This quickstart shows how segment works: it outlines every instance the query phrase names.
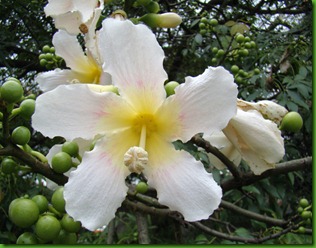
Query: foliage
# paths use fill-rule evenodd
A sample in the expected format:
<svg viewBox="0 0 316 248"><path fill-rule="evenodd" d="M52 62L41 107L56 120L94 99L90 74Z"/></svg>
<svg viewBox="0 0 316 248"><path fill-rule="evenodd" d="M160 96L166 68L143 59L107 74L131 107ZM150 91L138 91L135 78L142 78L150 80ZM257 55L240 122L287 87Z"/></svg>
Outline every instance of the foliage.
<svg viewBox="0 0 316 248"><path fill-rule="evenodd" d="M275 170L270 170L258 176L252 175L246 162L237 168L241 178L234 178L229 169L219 170L213 167L206 154L214 150L210 144L198 137L184 144L179 142L175 143L176 148L188 151L198 160L202 161L206 169L211 172L218 183L222 186L224 195L220 207L209 219L196 223L185 222L179 214L170 211L156 202L156 191L150 188L144 193L136 193L134 184L145 179L132 176L128 181L130 188L127 198L108 227L92 232L82 229L77 232L77 244L101 244L105 243L128 244L138 244L143 229L135 212L141 212L147 223L146 228L152 244L240 244L245 243L280 244L312 244L312 229L311 218L303 218L302 211L311 211L311 204L299 211L299 202L303 197L312 202L312 69L312 1L264 1L231 0L223 1L201 1L159 0L160 13L174 11L182 17L182 24L175 28L152 28L166 55L164 65L171 81L183 82L186 75L197 76L208 66L223 66L233 74L239 90L239 98L249 101L273 100L291 111L299 112L304 122L303 128L297 133L283 131L286 153L285 157ZM41 93L33 78L37 73L58 67L65 67L64 63L52 53L56 63L50 68L40 63L44 45L51 47L52 36L56 31L52 19L45 16L43 9L47 2L42 0L9 0L0 2L1 13L0 62L0 81L2 86L9 77L19 78L24 90L22 98L10 104L0 98L1 123L0 152L0 162L10 157L17 165L7 174L2 164L0 175L0 243L15 243L20 234L33 228L21 228L14 225L8 216L9 205L15 199L20 197L31 198L36 195L43 195L51 202L53 192L46 187L47 177L63 186L67 179L52 171L46 161L44 156L54 144L60 144L65 141L60 137L51 140L32 130L30 119L24 117L17 110L25 99L33 99ZM148 9L132 0L113 0L106 4L101 17L105 18L118 9L123 9L133 21L148 13ZM21 145L13 143L11 139L12 130L23 125L32 132L31 140ZM50 212L61 220L63 215L51 205Z"/></svg>

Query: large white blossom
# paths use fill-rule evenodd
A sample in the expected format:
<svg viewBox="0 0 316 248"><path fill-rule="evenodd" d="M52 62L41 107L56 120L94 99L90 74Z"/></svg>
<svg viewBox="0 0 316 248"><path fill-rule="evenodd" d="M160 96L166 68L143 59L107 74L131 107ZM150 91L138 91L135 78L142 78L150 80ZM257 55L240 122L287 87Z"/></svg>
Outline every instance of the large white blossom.
<svg viewBox="0 0 316 248"><path fill-rule="evenodd" d="M233 81L233 76L222 67L209 67L199 76L186 78L184 83L177 87L174 95L167 98L164 86L167 76L163 68L164 54L153 33L144 25L135 25L128 21L119 21L112 19L106 19L99 33L98 43L101 56L104 60L104 70L111 75L113 84L119 89L119 95L109 92L90 91L88 85L63 85L38 97L36 108L32 121L34 128L49 137L62 136L69 140L77 138L92 139L97 135L103 135L96 143L93 150L85 153L79 166L70 175L69 180L64 189L67 211L75 220L80 220L85 227L92 230L107 224L114 216L117 209L125 198L128 189L124 180L131 172L142 173L148 180L148 184L156 189L159 202L172 210L181 212L187 221L195 221L208 218L219 205L223 191L214 180L211 174L207 173L201 162L197 161L187 152L175 149L172 143L177 140L187 141L198 132L211 133L221 131L236 113L237 87Z"/></svg>

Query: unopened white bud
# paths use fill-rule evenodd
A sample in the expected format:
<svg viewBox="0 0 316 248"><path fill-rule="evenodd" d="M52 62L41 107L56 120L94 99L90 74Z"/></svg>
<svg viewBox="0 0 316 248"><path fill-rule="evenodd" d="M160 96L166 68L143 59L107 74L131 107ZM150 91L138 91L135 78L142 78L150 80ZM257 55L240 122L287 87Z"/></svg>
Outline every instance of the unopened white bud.
<svg viewBox="0 0 316 248"><path fill-rule="evenodd" d="M124 155L124 163L132 173L136 173L140 174L144 169L146 165L147 167L148 161L148 154L144 149L140 147L134 146L135 147L131 147Z"/></svg>
<svg viewBox="0 0 316 248"><path fill-rule="evenodd" d="M272 101L266 100L259 101L255 103L251 102L249 102L238 99L237 102L237 106L241 109L245 111L252 110L256 110L261 113L263 117L272 121L279 125L283 118L288 112L288 110L282 106Z"/></svg>
<svg viewBox="0 0 316 248"><path fill-rule="evenodd" d="M158 22L158 26L164 28L174 28L178 26L182 21L182 19L178 14L171 12L167 13L164 13L159 15Z"/></svg>

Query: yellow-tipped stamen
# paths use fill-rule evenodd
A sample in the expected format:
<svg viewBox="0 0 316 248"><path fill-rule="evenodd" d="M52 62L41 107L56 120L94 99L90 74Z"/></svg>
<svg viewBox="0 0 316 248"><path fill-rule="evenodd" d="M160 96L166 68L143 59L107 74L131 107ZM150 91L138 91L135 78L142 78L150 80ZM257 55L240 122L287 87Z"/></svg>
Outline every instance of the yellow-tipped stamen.
<svg viewBox="0 0 316 248"><path fill-rule="evenodd" d="M140 138L139 147L143 148L145 151L146 139L146 125L143 125L141 130L141 134Z"/></svg>

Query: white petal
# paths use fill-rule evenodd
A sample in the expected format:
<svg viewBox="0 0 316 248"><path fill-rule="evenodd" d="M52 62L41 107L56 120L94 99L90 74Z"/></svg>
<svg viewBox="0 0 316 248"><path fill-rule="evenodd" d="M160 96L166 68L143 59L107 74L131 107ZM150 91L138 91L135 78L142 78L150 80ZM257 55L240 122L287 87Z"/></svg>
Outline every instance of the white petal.
<svg viewBox="0 0 316 248"><path fill-rule="evenodd" d="M179 139L186 141L196 134L202 132L206 134L210 134L214 132L220 131L227 125L229 121L236 113L237 87L233 80L233 76L226 70L222 67L210 67L204 71L204 73L196 77L187 77L185 83L178 86L175 90L175 95L169 96L159 111L162 116L168 114L169 121L175 123L180 123L177 135ZM171 109L173 109L175 113L170 116Z"/></svg>
<svg viewBox="0 0 316 248"><path fill-rule="evenodd" d="M82 16L82 22L84 23L86 22L92 17L94 10L97 6L98 0L76 0L72 3L74 4L74 9L80 12Z"/></svg>
<svg viewBox="0 0 316 248"><path fill-rule="evenodd" d="M117 154L105 153L114 149L108 146L112 144L97 144L93 150L84 154L82 162L75 171L73 171L70 175L68 183L65 185L64 194L66 202L66 211L76 220L81 221L83 226L90 230L94 230L107 224L115 215L116 210L121 204L125 197L128 188L125 184L125 179L129 172L126 166L117 163L118 161L116 155Z"/></svg>
<svg viewBox="0 0 316 248"><path fill-rule="evenodd" d="M71 0L50 0L48 4L44 7L44 9L46 16L51 16L63 14L72 10L73 10L73 1Z"/></svg>
<svg viewBox="0 0 316 248"><path fill-rule="evenodd" d="M59 30L58 32L54 34L53 39L53 44L57 53L55 54L61 57L65 60L67 66L73 70L80 72L86 72L86 68L90 66L89 61L87 57L84 53L76 37L76 36L69 35L66 31L62 30Z"/></svg>
<svg viewBox="0 0 316 248"><path fill-rule="evenodd" d="M76 138L91 139L96 135L105 133L124 128L128 125L132 114L128 105L124 102L122 98L111 92L97 93L89 89L88 85L78 84L76 85L62 85L51 91L45 93L39 96L36 101L36 107L35 112L32 118L32 125L34 129L43 133L43 135L50 137L61 136L68 140L72 140Z"/></svg>
<svg viewBox="0 0 316 248"><path fill-rule="evenodd" d="M218 132L208 136L204 135L203 138L211 143L211 145L215 147L237 166L240 164L241 160L241 155L237 149L235 147L224 134L223 132ZM210 163L220 170L226 168L226 165L214 155L210 153L207 153Z"/></svg>
<svg viewBox="0 0 316 248"><path fill-rule="evenodd" d="M159 106L164 99L166 94L163 85L167 77L166 73L163 68L164 53L162 49L159 45L153 33L143 24L135 25L128 20L122 21L111 19L107 19L103 21L103 26L98 35L98 41L101 58L104 62L104 70L111 74L113 83L119 88L121 95L125 97L128 102L133 105L135 109L145 106L153 110L151 106ZM151 104L147 104L149 100Z"/></svg>
<svg viewBox="0 0 316 248"><path fill-rule="evenodd" d="M80 33L79 27L82 23L82 16L80 12L76 11L77 12L70 12L56 16L53 16L55 22L55 26L57 29L61 29L66 30L69 34L74 35L76 35Z"/></svg>
<svg viewBox="0 0 316 248"><path fill-rule="evenodd" d="M260 174L265 170L273 168L275 163L279 162L283 157L285 152L283 139L280 131L275 123L269 120L264 119L259 112L252 110L246 112L242 110L238 109L235 117L231 119L228 126L224 130L224 132L227 137L241 153L243 158L249 165L255 174Z"/></svg>
<svg viewBox="0 0 316 248"><path fill-rule="evenodd" d="M38 74L35 80L39 85L40 89L45 92L48 91L52 90L58 86L64 84L68 84L74 80L77 79L78 75L74 71L68 70L64 70L56 69L52 71L45 72Z"/></svg>
<svg viewBox="0 0 316 248"><path fill-rule="evenodd" d="M180 212L187 221L196 221L208 218L219 205L222 197L222 191L219 185L214 180L211 174L206 172L202 163L197 161L189 154L187 152L175 150L172 144L156 138L155 147L151 145L148 147L149 161L149 166L145 169L144 174L148 179L148 184L154 187L157 191L159 203L168 206L171 210Z"/></svg>

